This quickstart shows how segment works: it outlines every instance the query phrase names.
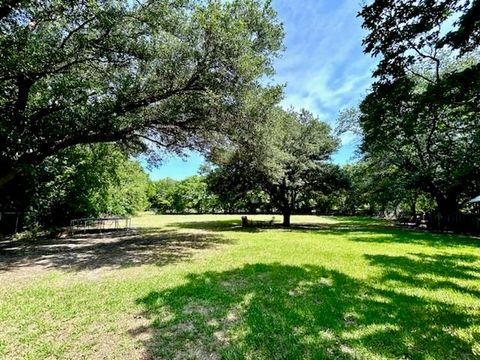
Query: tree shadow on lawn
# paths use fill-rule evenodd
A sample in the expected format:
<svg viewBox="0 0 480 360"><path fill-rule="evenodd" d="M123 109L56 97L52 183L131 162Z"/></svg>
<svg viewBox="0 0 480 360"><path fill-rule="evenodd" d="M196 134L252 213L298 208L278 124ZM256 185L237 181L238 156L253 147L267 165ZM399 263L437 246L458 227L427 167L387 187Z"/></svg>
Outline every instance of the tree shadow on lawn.
<svg viewBox="0 0 480 360"><path fill-rule="evenodd" d="M440 254L430 255L419 253L412 253L407 256L373 255L365 255L372 265L383 267L383 274L379 280L385 283L393 282L431 290L441 290L450 289L460 293L472 296L477 298L480 305L480 256L468 255ZM463 286L456 283L456 280L464 280L464 283L469 283L475 286Z"/></svg>
<svg viewBox="0 0 480 360"><path fill-rule="evenodd" d="M323 232L326 234L337 235L346 235L349 240L371 243L400 243L424 245L434 247L445 247L468 246L478 247L480 244L480 239L475 237L448 233L431 232L426 230L419 230L396 227L373 226L367 227L360 226L356 227L354 226L346 228L340 226L329 229Z"/></svg>
<svg viewBox="0 0 480 360"><path fill-rule="evenodd" d="M203 230L217 232L231 231L250 232L257 232L261 231L265 227L261 226L242 227L240 217L238 220L234 219L224 220L200 221L182 222L168 224L167 227L173 228L188 229Z"/></svg>
<svg viewBox="0 0 480 360"><path fill-rule="evenodd" d="M233 231L234 232L244 232L257 233L267 230L278 229L288 231L295 231L304 230L309 231L339 229L348 230L360 228L365 229L386 228L386 225L382 223L377 223L370 218L370 223L363 219L358 223L354 221L347 221L336 224L309 223L294 223L289 227L285 227L277 219L273 224L271 221L261 220L254 220L254 224L242 228L241 219L230 219L228 220L196 221L172 223L167 225L168 227L186 229L191 229L212 231L225 232Z"/></svg>
<svg viewBox="0 0 480 360"><path fill-rule="evenodd" d="M472 334L474 338L460 337L456 331L469 331L469 327L480 325L478 311L473 315L467 308L428 298L402 293L401 289L380 287L376 282L360 281L339 272L316 266L290 266L275 263L271 264L250 264L238 269L222 272L209 272L189 275L187 283L171 289L150 293L137 301L145 309L145 316L152 321L152 336L145 344L148 358L183 359L304 359L352 359L376 357L400 359L473 359L477 357L472 351L479 351L480 334ZM147 329L132 329L131 334L136 336ZM380 259L371 259L378 266L386 266Z"/></svg>
<svg viewBox="0 0 480 360"><path fill-rule="evenodd" d="M405 243L425 245L436 247L469 246L480 246L480 239L466 236L443 233L434 233L429 231L408 229L392 226L385 222L378 223L375 219L361 218L358 223L355 217L351 219L346 217L336 217L339 223L330 224L326 223L294 223L288 228L283 227L280 223L270 224L267 222L260 222L256 225L247 227L241 227L241 220L197 221L170 224L166 226L184 229L193 229L210 231L215 232L238 232L257 233L274 229L280 229L284 231L290 231L298 233L309 233L317 235L326 235L341 236L353 241L377 243Z"/></svg>
<svg viewBox="0 0 480 360"><path fill-rule="evenodd" d="M136 230L79 234L65 238L41 238L25 240L6 240L0 242L0 271L11 271L27 267L36 266L72 271L91 270L105 267L110 268L117 268L135 266L146 264L154 264L160 266L189 259L195 250L212 248L233 241L213 234L189 234L176 231L154 228L143 228L139 231Z"/></svg>

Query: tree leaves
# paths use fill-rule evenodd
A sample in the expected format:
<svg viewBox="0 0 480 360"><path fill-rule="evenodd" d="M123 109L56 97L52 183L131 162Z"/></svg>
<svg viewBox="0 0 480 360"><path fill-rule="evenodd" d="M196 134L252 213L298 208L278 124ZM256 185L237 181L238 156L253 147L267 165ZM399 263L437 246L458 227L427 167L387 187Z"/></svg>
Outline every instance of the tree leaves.
<svg viewBox="0 0 480 360"><path fill-rule="evenodd" d="M102 142L121 142L141 145L145 148L152 145L177 149L192 147L203 149L211 139L217 140L234 132L244 96L258 87L258 78L273 73L272 60L281 48L283 33L282 27L268 1L254 0L215 1L173 0L128 2L112 0L76 2L57 0L53 1L13 2L0 20L0 85L0 178L19 171L25 164L38 165L46 158L65 148L78 144Z"/></svg>
<svg viewBox="0 0 480 360"><path fill-rule="evenodd" d="M453 0L433 1L399 2L376 1L362 9L360 13L364 20L364 27L370 31L364 41L365 52L383 56L375 72L378 79L360 106L360 123L364 135L362 149L369 158L379 164L379 168L393 167L402 173L406 189L424 191L434 198L442 212L456 212L466 200L480 191L480 164L478 160L480 153L480 110L478 106L480 97L479 60L477 52L464 53L478 48L479 43L476 38L473 12L478 6L477 2ZM455 16L459 17L457 24L459 28L451 30L447 35L440 28ZM465 42L454 42L454 34L460 31L469 39ZM450 54L441 49L460 50Z"/></svg>
<svg viewBox="0 0 480 360"><path fill-rule="evenodd" d="M330 127L305 110L298 112L292 110L286 111L278 107L275 107L265 114L266 118L236 143L233 149L227 149L218 156L211 159L217 167L212 170L210 177L215 191L225 197L230 194L233 199L244 196L250 190L262 190L269 195L271 203L286 216L285 225L288 225L288 217L295 208L301 194L308 194L311 198L320 193L329 193L339 188L341 182L330 181L342 177L333 174L341 173L337 166L328 164L331 155L338 145L338 140L332 136Z"/></svg>

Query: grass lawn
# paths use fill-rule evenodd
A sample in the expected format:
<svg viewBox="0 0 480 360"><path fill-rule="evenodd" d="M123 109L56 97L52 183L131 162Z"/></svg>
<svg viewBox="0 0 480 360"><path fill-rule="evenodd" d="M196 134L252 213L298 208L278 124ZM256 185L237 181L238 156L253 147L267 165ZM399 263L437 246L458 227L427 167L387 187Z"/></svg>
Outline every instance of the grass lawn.
<svg viewBox="0 0 480 360"><path fill-rule="evenodd" d="M132 220L137 231L114 234L80 234L72 238L29 241L0 241L0 358L11 359L312 359L480 359L480 239L409 231L395 228L371 219L304 216L291 217L295 225L290 231L276 226L240 229L240 216L168 216L144 215ZM270 215L254 218L268 220Z"/></svg>

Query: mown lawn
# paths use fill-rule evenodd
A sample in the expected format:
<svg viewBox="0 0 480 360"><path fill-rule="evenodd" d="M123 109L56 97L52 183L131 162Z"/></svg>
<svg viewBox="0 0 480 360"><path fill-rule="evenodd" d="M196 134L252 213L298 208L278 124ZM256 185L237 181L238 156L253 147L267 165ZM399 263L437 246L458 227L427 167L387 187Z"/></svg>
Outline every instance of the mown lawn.
<svg viewBox="0 0 480 360"><path fill-rule="evenodd" d="M133 219L137 232L114 234L80 234L73 238L27 241L0 241L0 358L13 359L338 359L480 359L480 239L402 230L371 219L298 216L291 218L295 226L289 230L267 225L245 229L239 228L240 216L167 216L146 215ZM270 220L271 216L256 216L256 220Z"/></svg>

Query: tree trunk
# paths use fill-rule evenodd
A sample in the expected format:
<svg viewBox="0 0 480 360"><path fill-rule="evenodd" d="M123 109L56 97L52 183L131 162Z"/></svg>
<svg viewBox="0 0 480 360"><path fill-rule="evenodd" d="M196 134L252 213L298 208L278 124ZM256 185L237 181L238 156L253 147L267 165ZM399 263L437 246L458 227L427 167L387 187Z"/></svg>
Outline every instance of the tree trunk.
<svg viewBox="0 0 480 360"><path fill-rule="evenodd" d="M441 230L449 228L455 231L455 219L459 212L458 208L457 199L456 195L449 195L451 196L439 197L438 196L437 201L439 220L439 226Z"/></svg>
<svg viewBox="0 0 480 360"><path fill-rule="evenodd" d="M412 197L410 207L411 217L413 221L416 225L418 225L417 220L417 210L416 208L417 196L415 193Z"/></svg>
<svg viewBox="0 0 480 360"><path fill-rule="evenodd" d="M291 223L290 220L291 216L291 212L289 210L287 211L283 211L283 226L286 227L290 227Z"/></svg>

